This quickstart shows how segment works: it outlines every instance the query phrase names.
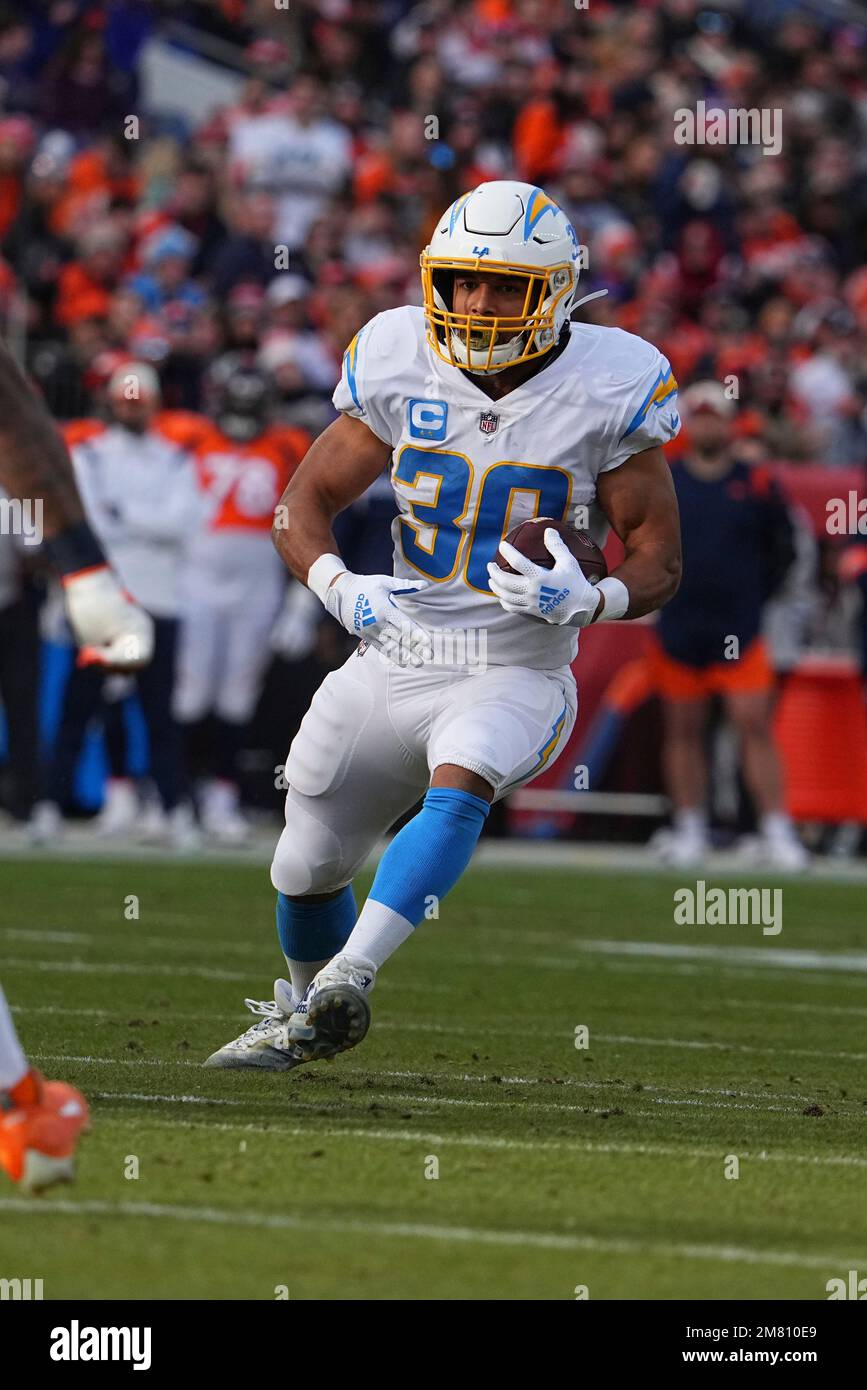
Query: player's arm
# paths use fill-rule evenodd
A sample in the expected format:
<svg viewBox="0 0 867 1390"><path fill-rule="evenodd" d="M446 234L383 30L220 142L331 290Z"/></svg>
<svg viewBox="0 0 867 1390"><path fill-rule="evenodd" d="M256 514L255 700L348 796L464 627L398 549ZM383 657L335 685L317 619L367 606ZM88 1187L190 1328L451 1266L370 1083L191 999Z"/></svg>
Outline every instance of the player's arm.
<svg viewBox="0 0 867 1390"><path fill-rule="evenodd" d="M46 554L62 580L72 629L81 649L81 661L123 669L139 666L150 660L153 644L152 620L124 593L106 561L101 547L86 520L68 451L50 416L4 345L0 344L0 484L11 497L40 505L40 523Z"/></svg>
<svg viewBox="0 0 867 1390"><path fill-rule="evenodd" d="M322 556L339 554L331 528L334 517L363 494L382 472L391 456L391 447L376 436L364 422L342 414L313 443L282 494L272 535L276 549L293 575L306 585L311 567Z"/></svg>
<svg viewBox="0 0 867 1390"><path fill-rule="evenodd" d="M617 570L594 587L585 576L580 565L555 529L546 529L543 542L555 561L550 569L536 565L503 540L499 548L514 570L506 573L494 563L488 564L489 586L507 612L581 628L599 620L641 616L655 610L671 598L679 585L681 564L679 513L670 471L659 445L628 456L622 464L598 476L596 500L625 547L625 558ZM549 603L552 588L558 591L556 606Z"/></svg>
<svg viewBox="0 0 867 1390"><path fill-rule="evenodd" d="M319 597L328 612L352 634L373 642L401 664L421 665L427 634L406 620L394 603L393 595L426 588L425 581L410 582L383 575L358 575L348 570L339 555L331 524L335 516L358 498L378 477L391 457L392 447L372 432L362 420L343 414L327 428L312 445L282 495L272 531L273 542L287 567Z"/></svg>
<svg viewBox="0 0 867 1390"><path fill-rule="evenodd" d="M22 500L39 500L42 504L42 530L44 539L49 540L84 522L84 513L67 448L41 403L27 383L21 371L4 345L0 344L0 484L10 496Z"/></svg>
<svg viewBox="0 0 867 1390"><path fill-rule="evenodd" d="M597 483L597 501L613 529L625 546L625 558L611 576L626 587L629 605L618 616L634 618L657 610L672 598L680 583L682 558L678 503L669 467L661 446L654 446L631 456L616 468L600 474ZM600 606L592 621L604 618L608 590L603 586Z"/></svg>

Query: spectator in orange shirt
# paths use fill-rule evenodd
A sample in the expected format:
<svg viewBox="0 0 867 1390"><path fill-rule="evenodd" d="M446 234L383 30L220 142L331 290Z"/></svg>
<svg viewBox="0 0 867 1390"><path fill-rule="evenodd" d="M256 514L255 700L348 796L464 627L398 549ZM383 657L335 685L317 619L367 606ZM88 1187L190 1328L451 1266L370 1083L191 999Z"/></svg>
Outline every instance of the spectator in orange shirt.
<svg viewBox="0 0 867 1390"><path fill-rule="evenodd" d="M85 319L104 319L108 314L110 301L121 271L124 248L124 234L111 219L105 219L82 234L78 240L78 259L65 266L58 275L55 316L59 324L67 328Z"/></svg>

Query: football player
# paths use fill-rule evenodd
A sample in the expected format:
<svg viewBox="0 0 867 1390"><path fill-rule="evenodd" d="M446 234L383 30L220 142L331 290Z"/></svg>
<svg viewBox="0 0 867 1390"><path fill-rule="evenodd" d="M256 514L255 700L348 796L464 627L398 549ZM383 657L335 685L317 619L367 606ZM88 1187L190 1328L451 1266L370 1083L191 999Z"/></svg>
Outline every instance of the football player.
<svg viewBox="0 0 867 1390"><path fill-rule="evenodd" d="M208 376L208 417L167 411L157 421L162 433L193 452L207 517L189 545L181 588L181 633L174 713L186 730L188 744L209 743L216 751L216 762L199 802L203 827L218 843L233 845L246 839L247 825L239 810L238 761L246 729L256 705L270 652L268 640L284 599L287 579L269 537L279 499L311 440L305 431L272 422L273 385L269 377L240 353L229 353L216 360Z"/></svg>
<svg viewBox="0 0 867 1390"><path fill-rule="evenodd" d="M342 415L312 445L284 495L290 525L273 535L286 564L360 642L354 654L318 690L288 753L285 827L272 862L278 932L290 979L276 981L274 1000L248 1003L259 1022L208 1058L207 1066L287 1069L355 1046L370 1025L369 997L377 972L466 869L492 803L529 781L554 760L567 742L577 711L572 665L581 626L651 613L675 593L681 569L677 503L661 445L677 433L676 386L668 361L649 343L620 330L570 322L578 285L579 247L574 230L559 207L539 188L515 181L492 181L462 196L445 212L421 258L424 308L403 307L378 314L348 346L334 401ZM353 574L337 554L330 523L389 463L399 514L394 523L394 576ZM554 568L535 566L502 540L518 523L536 515L586 523L598 543L611 525L625 544L625 557L615 574L592 586L554 529L544 532ZM422 797L422 809L391 839L359 915L351 882L381 835ZM493 563L498 546L517 572L509 575Z"/></svg>
<svg viewBox="0 0 867 1390"><path fill-rule="evenodd" d="M138 669L151 659L154 627L148 615L124 592L85 518L66 447L6 348L0 345L0 485L12 498L38 505L46 554L61 578L69 620L80 649L79 661L119 670ZM87 1104L77 1090L61 1082L46 1082L26 1061L3 994L0 990L0 1167L26 1190L38 1190L73 1176L77 1139L88 1118Z"/></svg>
<svg viewBox="0 0 867 1390"><path fill-rule="evenodd" d="M103 420L73 420L65 432L79 489L89 519L123 582L154 620L154 652L150 664L134 678L148 732L151 771L160 799L158 826L179 849L193 845L190 807L185 803L181 736L171 712L178 630L179 576L189 541L199 523L202 505L190 455L162 436L155 423L162 393L158 376L150 364L130 361L117 366L107 385ZM96 718L106 722L111 708L108 682L101 671L92 667L72 671L64 689L62 709L44 799L35 810L39 838L49 843L62 827L61 808L70 791L86 730ZM117 748L110 746L111 771L97 828L101 834L127 834L140 822L138 790L126 770L121 729Z"/></svg>

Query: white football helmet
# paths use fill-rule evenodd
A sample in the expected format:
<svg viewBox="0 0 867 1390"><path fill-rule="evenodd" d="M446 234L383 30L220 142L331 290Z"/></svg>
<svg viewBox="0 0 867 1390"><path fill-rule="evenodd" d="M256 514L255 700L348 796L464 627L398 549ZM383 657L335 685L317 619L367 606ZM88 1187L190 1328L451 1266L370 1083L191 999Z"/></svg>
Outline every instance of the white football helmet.
<svg viewBox="0 0 867 1390"><path fill-rule="evenodd" d="M497 372L546 353L554 347L573 307L579 274L580 248L574 229L562 210L538 187L522 182L504 180L486 182L456 200L439 221L430 243L420 255L428 340L438 356L455 366L477 373ZM452 289L456 272L489 272L520 277L527 285L522 312L508 318L453 313Z"/></svg>

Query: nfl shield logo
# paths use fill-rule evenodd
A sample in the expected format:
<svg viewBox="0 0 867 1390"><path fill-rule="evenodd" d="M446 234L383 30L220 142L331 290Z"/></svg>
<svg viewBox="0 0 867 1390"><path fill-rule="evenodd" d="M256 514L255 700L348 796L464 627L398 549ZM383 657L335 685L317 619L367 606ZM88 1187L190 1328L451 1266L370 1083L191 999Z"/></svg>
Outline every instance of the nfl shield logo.
<svg viewBox="0 0 867 1390"><path fill-rule="evenodd" d="M491 435L496 432L499 422L499 416L492 411L481 412L479 423L479 428L481 432L487 435Z"/></svg>

